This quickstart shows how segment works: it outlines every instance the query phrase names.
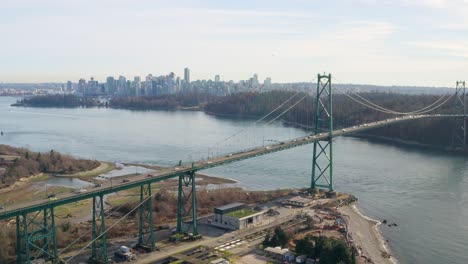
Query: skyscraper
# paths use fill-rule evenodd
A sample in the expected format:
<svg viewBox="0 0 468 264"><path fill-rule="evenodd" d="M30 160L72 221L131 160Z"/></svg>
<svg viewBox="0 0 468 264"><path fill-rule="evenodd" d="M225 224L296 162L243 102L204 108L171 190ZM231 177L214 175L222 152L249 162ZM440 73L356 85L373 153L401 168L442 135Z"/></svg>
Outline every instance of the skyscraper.
<svg viewBox="0 0 468 264"><path fill-rule="evenodd" d="M67 84L66 89L68 92L72 91L73 87L73 85L71 81L68 81Z"/></svg>
<svg viewBox="0 0 468 264"><path fill-rule="evenodd" d="M216 83L220 82L220 75L215 75L215 81Z"/></svg>
<svg viewBox="0 0 468 264"><path fill-rule="evenodd" d="M84 79L80 79L78 83L78 88L77 93L80 93L78 94L84 95L86 90L86 80Z"/></svg>
<svg viewBox="0 0 468 264"><path fill-rule="evenodd" d="M271 86L271 78L269 77L267 77L264 82L264 88L270 88Z"/></svg>
<svg viewBox="0 0 468 264"><path fill-rule="evenodd" d="M184 71L184 81L188 84L190 84L190 70L189 68L185 68Z"/></svg>
<svg viewBox="0 0 468 264"><path fill-rule="evenodd" d="M126 80L127 79L123 76L119 76L118 84L117 88L119 96L120 95L126 95L126 83L127 85Z"/></svg>
<svg viewBox="0 0 468 264"><path fill-rule="evenodd" d="M114 77L110 76L108 78L107 76L106 83L106 94L110 95L114 95L115 93L115 81Z"/></svg>
<svg viewBox="0 0 468 264"><path fill-rule="evenodd" d="M139 76L135 76L134 79L135 96L139 97L140 95L141 97L141 78Z"/></svg>

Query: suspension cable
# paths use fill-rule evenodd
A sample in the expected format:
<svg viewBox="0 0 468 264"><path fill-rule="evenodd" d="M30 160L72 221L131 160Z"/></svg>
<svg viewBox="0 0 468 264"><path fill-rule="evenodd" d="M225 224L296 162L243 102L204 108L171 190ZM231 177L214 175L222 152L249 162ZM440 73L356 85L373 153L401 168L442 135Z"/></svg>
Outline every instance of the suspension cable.
<svg viewBox="0 0 468 264"><path fill-rule="evenodd" d="M296 91L293 95L281 104L267 114L262 117L250 125L245 128L241 129L233 134L222 140L215 143L214 146L219 147L220 144L225 142L246 131L254 127L259 123L271 115L289 102L300 93L300 91ZM286 111L275 117L275 118L268 122L264 125L262 127L271 123L276 120L283 115L292 108L292 107L289 107ZM306 93L306 95L293 105L293 107L303 100L307 95ZM316 76L311 82L314 82L317 78Z"/></svg>
<svg viewBox="0 0 468 264"><path fill-rule="evenodd" d="M377 111L385 113L398 115L399 114L403 114L408 115L406 114L411 114L414 112L401 113L403 112L397 112L390 110L385 110L378 108L374 107L359 100L346 93L343 94L349 97L349 98L362 105ZM425 111L420 111L414 114L421 114L429 112L434 110L440 107L450 100L454 95L453 93L452 95L448 97L442 102L440 104L429 109L423 110Z"/></svg>
<svg viewBox="0 0 468 264"><path fill-rule="evenodd" d="M276 117L268 122L269 123L264 124L263 127L264 127L270 124L286 113L291 109L301 102L304 99L309 95L307 94L306 94L294 104L288 108Z"/></svg>
<svg viewBox="0 0 468 264"><path fill-rule="evenodd" d="M90 233L91 231L92 230L87 230L89 231L85 232L80 236L67 245L67 246L60 251L58 252L58 256L59 255L69 248L77 242L86 235ZM111 216L121 208L126 205L130 203L131 201L130 200L125 203L123 203L117 207L108 214L108 216Z"/></svg>
<svg viewBox="0 0 468 264"><path fill-rule="evenodd" d="M409 112L400 112L385 108L381 106L374 103L355 92L352 92L353 94L366 102L374 106L383 110L392 112L394 113L407 115L410 114L416 114L420 113L436 104L440 101L446 97L446 95L443 95L440 97L435 101L429 105L425 107L418 110L413 111Z"/></svg>
<svg viewBox="0 0 468 264"><path fill-rule="evenodd" d="M152 194L147 197L141 202L126 214L119 219L110 226L103 232L98 236L82 248L74 255L66 261L65 260L65 264L69 263L70 261L82 252L88 247L95 241L101 237L105 234L117 224L137 209L144 203L149 199L153 197L153 195Z"/></svg>
<svg viewBox="0 0 468 264"><path fill-rule="evenodd" d="M436 104L440 102L447 95L443 95L435 101L431 103L431 104L420 109L408 112L400 112L385 108L372 102L369 100L361 96L357 93L353 91L352 92L350 92L362 100L357 99L353 97L350 94L346 93L342 93L347 96L354 101L364 106L380 112L397 115L398 115L421 114L429 112L434 110L442 106L454 96L454 94L453 94L447 98L441 103L437 105ZM332 78L338 82L340 82L334 77ZM364 102L360 101L363 100Z"/></svg>

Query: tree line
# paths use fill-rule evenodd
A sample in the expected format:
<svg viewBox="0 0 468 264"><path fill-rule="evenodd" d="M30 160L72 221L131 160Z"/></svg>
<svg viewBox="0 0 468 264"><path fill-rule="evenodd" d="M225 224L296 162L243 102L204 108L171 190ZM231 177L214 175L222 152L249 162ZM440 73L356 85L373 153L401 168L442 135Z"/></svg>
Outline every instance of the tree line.
<svg viewBox="0 0 468 264"><path fill-rule="evenodd" d="M205 104L212 101L217 97L204 93L179 93L177 94L155 96L133 97L114 97L109 100L107 106L111 108L117 108L135 110L175 110L179 108L190 107L197 107Z"/></svg>
<svg viewBox="0 0 468 264"><path fill-rule="evenodd" d="M217 97L206 93L177 93L177 94L154 96L135 97L127 96L115 96L105 100L100 100L96 98L84 97L79 97L71 94L65 95L42 95L25 98L18 101L12 106L43 107L55 107L66 108L89 107L100 107L135 110L174 110L186 107L198 107L214 100Z"/></svg>
<svg viewBox="0 0 468 264"><path fill-rule="evenodd" d="M80 97L70 94L66 95L56 94L54 95L46 95L34 96L25 98L18 100L16 104L12 104L15 106L42 107L54 107L67 108L86 107L103 106L102 102L95 98Z"/></svg>
<svg viewBox="0 0 468 264"><path fill-rule="evenodd" d="M72 156L62 154L53 150L44 153L38 152L32 152L24 148L16 148L4 145L0 145L0 165L7 169L0 175L0 188L11 185L20 178L32 176L42 173L70 174L93 169L99 166L100 163L97 161L73 158ZM13 159L6 160L2 155L13 157Z"/></svg>

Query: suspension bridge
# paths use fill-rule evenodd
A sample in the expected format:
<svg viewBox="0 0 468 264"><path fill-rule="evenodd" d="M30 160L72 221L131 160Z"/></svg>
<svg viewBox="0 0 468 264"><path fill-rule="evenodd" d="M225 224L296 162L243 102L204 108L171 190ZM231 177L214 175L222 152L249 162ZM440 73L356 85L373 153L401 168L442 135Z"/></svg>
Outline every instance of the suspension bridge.
<svg viewBox="0 0 468 264"><path fill-rule="evenodd" d="M218 154L213 157L209 154L206 159L185 163L180 162L177 166L162 169L150 174L132 176L128 182L106 184L84 193L68 193L57 196L55 200L42 200L10 205L0 212L0 220L15 219L16 229L17 263L28 264L39 258L56 263L69 263L73 257L63 261L60 254L65 250L58 251L55 217L54 211L56 207L87 199L92 199L91 241L77 253L80 253L90 246L92 260L99 263L108 263L107 240L107 232L128 214L106 228L106 214L104 208L104 196L116 192L133 188L140 188L140 202L131 212L138 210L138 243L152 251L156 249L153 221L153 197L151 185L168 179L178 179L177 232L188 232L190 227L194 235L198 235L197 219L196 172L202 170L293 148L313 143L312 168L310 186L311 190L324 189L333 193L333 141L335 137L351 134L403 122L409 122L420 119L449 118L457 120L457 124L453 129L452 144L454 148L466 149L466 131L465 82L457 81L454 94L441 97L426 107L410 112L395 111L375 104L356 93L346 95L352 100L371 109L385 113L397 115L396 117L339 129L333 129L333 108L332 79L331 75L318 75L317 77L317 87L315 97L314 131L309 135L281 141L274 141L270 144L239 151ZM254 125L276 111L282 112L266 124L269 124L296 106L305 96L299 99L285 110L280 110L286 103L293 100L294 96L257 121ZM432 111L453 100L453 114L433 114ZM244 132L239 131L226 139L228 140Z"/></svg>

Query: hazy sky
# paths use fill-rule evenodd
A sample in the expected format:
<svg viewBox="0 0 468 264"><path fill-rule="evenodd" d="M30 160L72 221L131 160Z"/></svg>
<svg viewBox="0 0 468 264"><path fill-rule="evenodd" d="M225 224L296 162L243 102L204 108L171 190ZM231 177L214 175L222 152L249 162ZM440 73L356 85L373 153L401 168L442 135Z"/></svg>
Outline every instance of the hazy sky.
<svg viewBox="0 0 468 264"><path fill-rule="evenodd" d="M452 86L457 79L468 79L468 0L329 0L325 1L303 0L167 1L141 0L0 0L0 82L35 82L77 80L82 77L88 79L92 76L102 81L109 75L144 76L148 74L163 75L172 71L181 77L185 66L190 67L192 79L212 79L216 73L224 80L247 79L256 72L260 79L270 76L274 82L312 81L318 72L331 72L340 83L362 83L392 85Z"/></svg>

